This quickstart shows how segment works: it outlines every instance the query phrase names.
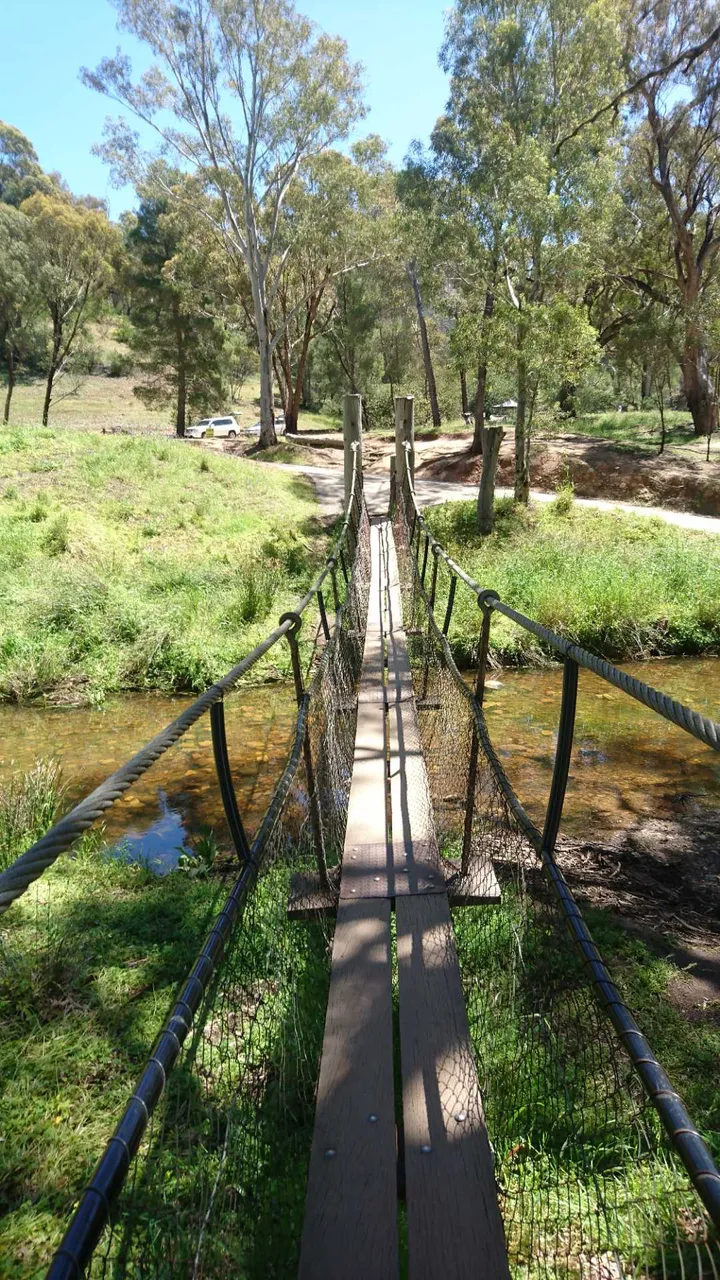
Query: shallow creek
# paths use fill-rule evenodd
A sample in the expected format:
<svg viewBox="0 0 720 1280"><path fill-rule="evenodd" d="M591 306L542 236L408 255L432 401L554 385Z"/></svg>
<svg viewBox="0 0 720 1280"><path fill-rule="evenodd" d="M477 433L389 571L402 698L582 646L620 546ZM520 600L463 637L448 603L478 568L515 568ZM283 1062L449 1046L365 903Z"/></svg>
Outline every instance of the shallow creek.
<svg viewBox="0 0 720 1280"><path fill-rule="evenodd" d="M573 837L599 836L602 831L623 829L649 816L661 816L703 806L720 807L720 756L590 673L581 671L575 741L562 830ZM51 756L60 761L71 802L87 793L175 717L191 699L148 694L113 700L102 710L48 710L0 706L0 780L30 767L39 756ZM207 715L147 773L104 819L107 837L160 871L169 870L206 825L216 828L221 845L228 842L215 776L209 721ZM535 821L542 825L556 743L562 677L560 669L494 672L485 699L490 734L516 791ZM249 835L257 828L286 760L295 722L295 703L290 685L238 691L226 701L227 738L239 804ZM702 658L628 664L628 671L714 718L720 717L720 658Z"/></svg>

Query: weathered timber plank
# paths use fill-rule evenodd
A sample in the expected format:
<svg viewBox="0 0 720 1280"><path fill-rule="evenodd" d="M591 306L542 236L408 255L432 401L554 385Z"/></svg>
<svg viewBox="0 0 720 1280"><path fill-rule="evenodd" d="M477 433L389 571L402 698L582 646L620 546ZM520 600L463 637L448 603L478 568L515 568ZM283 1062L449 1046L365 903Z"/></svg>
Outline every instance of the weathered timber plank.
<svg viewBox="0 0 720 1280"><path fill-rule="evenodd" d="M292 920L307 920L322 917L334 917L337 910L339 890L340 867L332 867L328 874L329 886L326 890L321 885L318 871L307 871L295 873L291 877L287 911L288 918Z"/></svg>
<svg viewBox="0 0 720 1280"><path fill-rule="evenodd" d="M420 740L417 716L413 702L400 701L390 704L388 711L388 727L392 838L392 854L396 894L444 892L444 871L438 848L424 756Z"/></svg>
<svg viewBox="0 0 720 1280"><path fill-rule="evenodd" d="M299 1274L300 1280L396 1280L398 1269L396 1154L393 1082L392 1015L389 901L340 902L338 910L312 1149L311 1153Z"/></svg>
<svg viewBox="0 0 720 1280"><path fill-rule="evenodd" d="M383 548L386 571L385 621L387 652L387 699L389 704L398 701L410 700L413 696L413 683L408 651L407 638L403 626L402 603L397 559L392 528L388 525L384 531Z"/></svg>
<svg viewBox="0 0 720 1280"><path fill-rule="evenodd" d="M391 897L394 892L392 853L388 840L386 740L386 721L384 704L360 702L358 708L353 768L344 845L340 893L342 898L359 897Z"/></svg>
<svg viewBox="0 0 720 1280"><path fill-rule="evenodd" d="M451 906L468 906L499 902L501 898L501 889L491 861L487 859L482 861L476 856L466 875L462 874L459 862L445 861L446 888Z"/></svg>
<svg viewBox="0 0 720 1280"><path fill-rule="evenodd" d="M406 1189L410 1280L466 1280L467 1276L482 1275L485 1280L508 1280L509 1274L502 1221L498 1206L492 1160L472 1050L447 898L442 894L396 898L400 1041L403 1096Z"/></svg>

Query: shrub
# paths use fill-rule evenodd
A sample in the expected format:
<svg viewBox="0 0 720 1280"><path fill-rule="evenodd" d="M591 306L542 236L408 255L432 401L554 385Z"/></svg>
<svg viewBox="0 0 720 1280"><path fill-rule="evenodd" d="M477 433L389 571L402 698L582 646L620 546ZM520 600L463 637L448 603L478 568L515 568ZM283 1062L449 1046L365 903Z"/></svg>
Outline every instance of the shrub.
<svg viewBox="0 0 720 1280"><path fill-rule="evenodd" d="M61 782L61 771L57 761L49 758L39 760L27 773L14 775L0 789L0 868L6 868L53 825L64 797L65 789Z"/></svg>
<svg viewBox="0 0 720 1280"><path fill-rule="evenodd" d="M108 362L107 371L109 377L116 378L131 376L134 371L135 363L131 355L127 353L114 353Z"/></svg>
<svg viewBox="0 0 720 1280"><path fill-rule="evenodd" d="M69 517L66 512L62 512L52 521L44 536L43 543L45 549L50 556L58 556L69 551L70 547L70 532Z"/></svg>

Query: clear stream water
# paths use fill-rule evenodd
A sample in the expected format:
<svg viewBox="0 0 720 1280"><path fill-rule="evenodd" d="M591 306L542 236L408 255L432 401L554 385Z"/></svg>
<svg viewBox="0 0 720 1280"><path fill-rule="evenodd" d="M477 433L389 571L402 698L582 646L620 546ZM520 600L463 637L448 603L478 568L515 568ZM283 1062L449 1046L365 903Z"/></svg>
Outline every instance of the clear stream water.
<svg viewBox="0 0 720 1280"><path fill-rule="evenodd" d="M581 672L574 750L562 830L569 835L585 836L628 827L644 817L667 815L698 806L720 807L720 756L588 672ZM191 699L151 695L130 695L110 702L103 710L48 710L0 705L0 779L31 766L40 755L59 759L71 802L88 792L178 714ZM206 825L215 828L222 845L229 844L215 778L209 719L205 717L149 771L105 817L106 836L161 872L171 868ZM492 739L521 800L538 823L542 824L555 751L562 678L560 669L492 672L501 687L487 690L486 711ZM226 702L227 737L238 799L249 835L257 828L287 757L295 721L295 705L291 686L278 685L236 692ZM714 718L720 718L720 657L627 664L627 670Z"/></svg>

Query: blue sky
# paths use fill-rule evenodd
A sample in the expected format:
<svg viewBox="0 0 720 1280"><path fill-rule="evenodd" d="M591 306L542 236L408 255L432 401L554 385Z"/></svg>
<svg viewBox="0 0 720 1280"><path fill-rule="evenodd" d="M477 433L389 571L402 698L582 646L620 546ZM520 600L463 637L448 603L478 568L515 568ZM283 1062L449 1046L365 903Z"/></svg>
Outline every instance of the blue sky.
<svg viewBox="0 0 720 1280"><path fill-rule="evenodd" d="M81 65L93 67L120 44L139 67L148 59L144 50L115 29L115 10L107 0L5 0L0 49L0 118L15 125L32 140L44 169L59 170L77 194L91 193L107 199L115 216L132 203L132 190L113 191L104 163L91 155L92 144L101 138L103 121L113 105L84 87L77 78ZM377 132L389 142L391 160L400 163L413 137L426 141L446 98L447 82L437 63L448 0L297 0L297 7L330 32L346 38L352 58L365 66L366 98L370 111L361 132Z"/></svg>

